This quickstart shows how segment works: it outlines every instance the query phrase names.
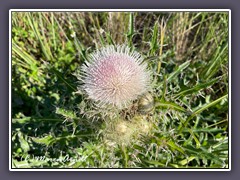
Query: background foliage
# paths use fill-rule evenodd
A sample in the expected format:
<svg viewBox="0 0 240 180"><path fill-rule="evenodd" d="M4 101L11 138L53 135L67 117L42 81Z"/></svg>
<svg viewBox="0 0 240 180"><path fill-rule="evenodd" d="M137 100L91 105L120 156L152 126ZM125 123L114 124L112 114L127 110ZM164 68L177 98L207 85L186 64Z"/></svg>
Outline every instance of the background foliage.
<svg viewBox="0 0 240 180"><path fill-rule="evenodd" d="M228 168L228 43L228 12L174 12L170 13L162 12L45 12L12 12L12 164L13 168L38 168L42 167L69 168L167 168ZM155 108L151 115L154 122L154 129L147 135L137 139L128 146L110 146L105 144L101 132L104 127L100 120L92 122L92 117L83 115L89 108L82 95L76 94L78 83L74 74L92 51L108 44L123 44L128 44L131 48L136 50L143 55L153 73L153 94L155 101ZM56 161L62 157L65 161Z"/></svg>

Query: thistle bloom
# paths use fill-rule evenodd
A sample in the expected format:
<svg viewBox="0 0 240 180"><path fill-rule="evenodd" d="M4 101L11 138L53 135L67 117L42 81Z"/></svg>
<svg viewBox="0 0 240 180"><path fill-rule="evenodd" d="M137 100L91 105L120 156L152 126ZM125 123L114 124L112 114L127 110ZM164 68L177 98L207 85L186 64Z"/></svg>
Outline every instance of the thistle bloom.
<svg viewBox="0 0 240 180"><path fill-rule="evenodd" d="M83 88L91 99L98 103L100 105L112 105L117 108L121 109L125 107L132 101L136 99L140 95L146 92L148 88L149 84L149 73L147 70L147 64L143 63L143 59L139 53L134 51L131 51L129 47L123 45L115 47L111 45L97 51L90 55L89 61L81 68L83 74L82 78L83 84Z"/></svg>

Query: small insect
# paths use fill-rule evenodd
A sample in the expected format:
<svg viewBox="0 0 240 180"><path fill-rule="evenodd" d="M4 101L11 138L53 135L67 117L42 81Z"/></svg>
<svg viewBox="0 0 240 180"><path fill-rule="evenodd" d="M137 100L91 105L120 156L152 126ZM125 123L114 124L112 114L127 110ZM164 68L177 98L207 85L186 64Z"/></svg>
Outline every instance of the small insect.
<svg viewBox="0 0 240 180"><path fill-rule="evenodd" d="M152 95L150 94L152 93L147 92L149 93L145 93L143 96L142 95L138 101L138 112L139 110L140 114L144 114L142 115L150 113L154 108L154 99Z"/></svg>

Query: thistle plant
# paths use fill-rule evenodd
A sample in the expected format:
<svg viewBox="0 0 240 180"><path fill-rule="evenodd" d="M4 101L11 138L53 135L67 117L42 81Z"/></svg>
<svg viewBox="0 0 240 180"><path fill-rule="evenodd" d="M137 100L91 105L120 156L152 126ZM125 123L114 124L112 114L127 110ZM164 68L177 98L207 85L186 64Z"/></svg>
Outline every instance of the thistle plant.
<svg viewBox="0 0 240 180"><path fill-rule="evenodd" d="M92 114L98 112L100 113L105 121L105 127L104 136L108 140L110 140L119 144L129 144L133 138L138 136L142 132L138 130L143 124L144 119L140 117L139 123L137 123L135 116L136 115L132 109L136 100L139 100L150 88L150 73L147 68L147 63L143 63L143 58L140 53L133 51L126 45L120 45L116 46L110 45L100 49L89 55L88 61L83 65L81 67L81 74L76 76L81 80L82 84L79 88L85 92L92 106L96 105L94 110L89 113ZM125 111L131 118L127 118L123 115ZM143 131L147 129L141 128Z"/></svg>
<svg viewBox="0 0 240 180"><path fill-rule="evenodd" d="M150 77L147 68L147 64L143 62L143 58L139 53L135 51L131 51L130 48L124 45L120 45L115 48L113 45L111 45L101 49L90 55L89 61L81 67L82 73L83 89L89 97L91 99L97 103L101 107L110 105L114 108L121 109L126 108L132 101L136 100L139 95L141 95L147 91L149 87L149 81Z"/></svg>

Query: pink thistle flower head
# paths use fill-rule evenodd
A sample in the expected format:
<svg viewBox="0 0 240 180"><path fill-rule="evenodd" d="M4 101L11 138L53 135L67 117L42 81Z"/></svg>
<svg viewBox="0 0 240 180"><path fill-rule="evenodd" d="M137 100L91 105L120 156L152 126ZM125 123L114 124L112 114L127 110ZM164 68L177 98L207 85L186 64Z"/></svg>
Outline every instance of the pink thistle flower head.
<svg viewBox="0 0 240 180"><path fill-rule="evenodd" d="M97 51L90 55L89 61L84 64L81 69L83 74L82 78L83 84L83 88L91 99L98 103L98 105L112 105L119 109L125 108L131 101L136 100L138 96L144 93L148 90L150 77L147 68L147 64L143 63L143 59L141 55L137 52L131 51L129 47L123 45L115 47L111 45Z"/></svg>

